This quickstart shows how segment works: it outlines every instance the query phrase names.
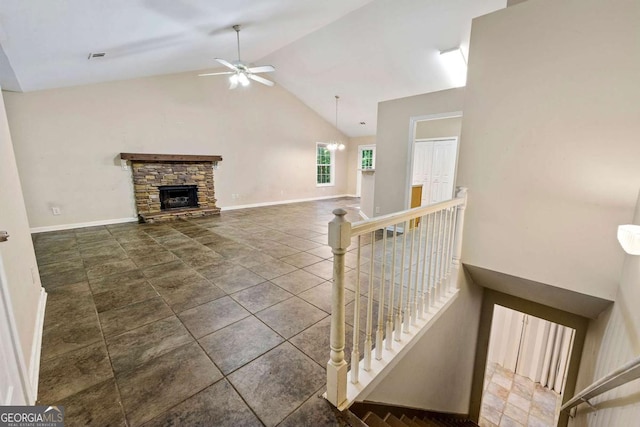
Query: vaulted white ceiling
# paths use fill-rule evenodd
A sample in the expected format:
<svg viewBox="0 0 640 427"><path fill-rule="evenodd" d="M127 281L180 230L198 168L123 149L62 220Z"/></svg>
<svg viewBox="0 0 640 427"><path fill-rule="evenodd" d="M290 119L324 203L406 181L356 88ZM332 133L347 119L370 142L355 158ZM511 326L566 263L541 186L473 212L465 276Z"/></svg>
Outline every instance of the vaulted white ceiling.
<svg viewBox="0 0 640 427"><path fill-rule="evenodd" d="M30 91L187 71L210 70L217 66L213 57L236 60L236 40L232 25L242 23L241 42L244 62L275 65L277 71L269 76L330 122L335 122L335 94L340 96L338 128L349 136L374 135L378 102L453 87L438 58L438 51L461 45L467 50L472 19L505 6L506 0L149 0L3 0L0 16L0 85L5 90ZM105 58L88 60L88 54L105 51Z"/></svg>

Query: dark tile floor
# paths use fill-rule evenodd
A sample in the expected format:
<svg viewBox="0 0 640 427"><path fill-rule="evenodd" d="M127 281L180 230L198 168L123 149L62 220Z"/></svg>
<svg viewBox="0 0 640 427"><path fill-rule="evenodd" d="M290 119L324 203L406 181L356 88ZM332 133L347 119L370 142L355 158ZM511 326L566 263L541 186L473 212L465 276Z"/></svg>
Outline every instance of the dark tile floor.
<svg viewBox="0 0 640 427"><path fill-rule="evenodd" d="M348 198L225 212L219 216L157 224L120 224L33 235L43 285L48 292L38 399L39 403L65 405L67 425L128 426L148 425L265 426L311 426L338 425L330 407L319 395L324 391L326 362L329 355L329 337L332 263L326 235L333 208L346 207L349 221L358 220L357 199ZM346 291L346 304L354 301L354 292ZM347 264L353 267L354 257L348 257ZM348 343L353 341L348 327Z"/></svg>

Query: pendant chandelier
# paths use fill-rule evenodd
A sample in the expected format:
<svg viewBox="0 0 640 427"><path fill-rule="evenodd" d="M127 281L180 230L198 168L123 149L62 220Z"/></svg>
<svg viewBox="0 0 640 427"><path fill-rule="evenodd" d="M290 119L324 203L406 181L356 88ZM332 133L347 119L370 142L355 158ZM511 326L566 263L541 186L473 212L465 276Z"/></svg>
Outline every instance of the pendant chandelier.
<svg viewBox="0 0 640 427"><path fill-rule="evenodd" d="M327 145L327 149L331 151L341 150L339 151L341 151L345 149L345 145L338 140L336 141L330 141ZM335 110L335 126L338 131L338 106L339 96L335 94L335 101L336 105Z"/></svg>

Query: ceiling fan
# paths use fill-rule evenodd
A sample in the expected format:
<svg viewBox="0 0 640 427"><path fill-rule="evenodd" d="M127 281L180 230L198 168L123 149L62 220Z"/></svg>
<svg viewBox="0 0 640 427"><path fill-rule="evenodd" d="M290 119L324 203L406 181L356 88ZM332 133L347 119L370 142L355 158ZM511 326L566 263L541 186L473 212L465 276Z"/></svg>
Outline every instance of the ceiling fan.
<svg viewBox="0 0 640 427"><path fill-rule="evenodd" d="M240 25L234 25L233 28L236 32L237 40L238 60L232 63L220 58L215 58L215 60L232 71L212 73L199 74L199 76L229 75L230 85L229 89L234 89L239 85L244 87L250 84L249 78L250 79L268 86L274 86L274 82L255 74L274 72L276 68L271 65L269 65L250 67L241 61L240 56L240 39L239 35L240 29Z"/></svg>

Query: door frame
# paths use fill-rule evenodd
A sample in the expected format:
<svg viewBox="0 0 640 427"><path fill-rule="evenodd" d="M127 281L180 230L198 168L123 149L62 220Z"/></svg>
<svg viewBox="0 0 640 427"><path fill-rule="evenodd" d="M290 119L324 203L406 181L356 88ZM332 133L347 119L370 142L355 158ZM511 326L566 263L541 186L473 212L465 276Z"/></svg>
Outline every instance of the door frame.
<svg viewBox="0 0 640 427"><path fill-rule="evenodd" d="M557 324L573 328L575 332L566 378L566 382L562 399L563 403L574 396L579 368L589 321L586 317L564 311L490 289L484 288L482 305L476 345L476 352L472 382L469 410L469 417L477 422L479 417L483 391L485 370L487 362L494 307L498 305L553 322ZM567 426L569 415L566 411L559 414L558 426Z"/></svg>
<svg viewBox="0 0 640 427"><path fill-rule="evenodd" d="M411 190L413 175L413 168L417 123L423 121L439 120L459 117L463 117L463 111L453 111L451 112L410 117L409 124L409 128L408 151L406 168L407 172L405 179L405 209L409 209L411 201ZM455 192L456 185L459 149L459 141L458 139L456 154L453 183L453 187Z"/></svg>

